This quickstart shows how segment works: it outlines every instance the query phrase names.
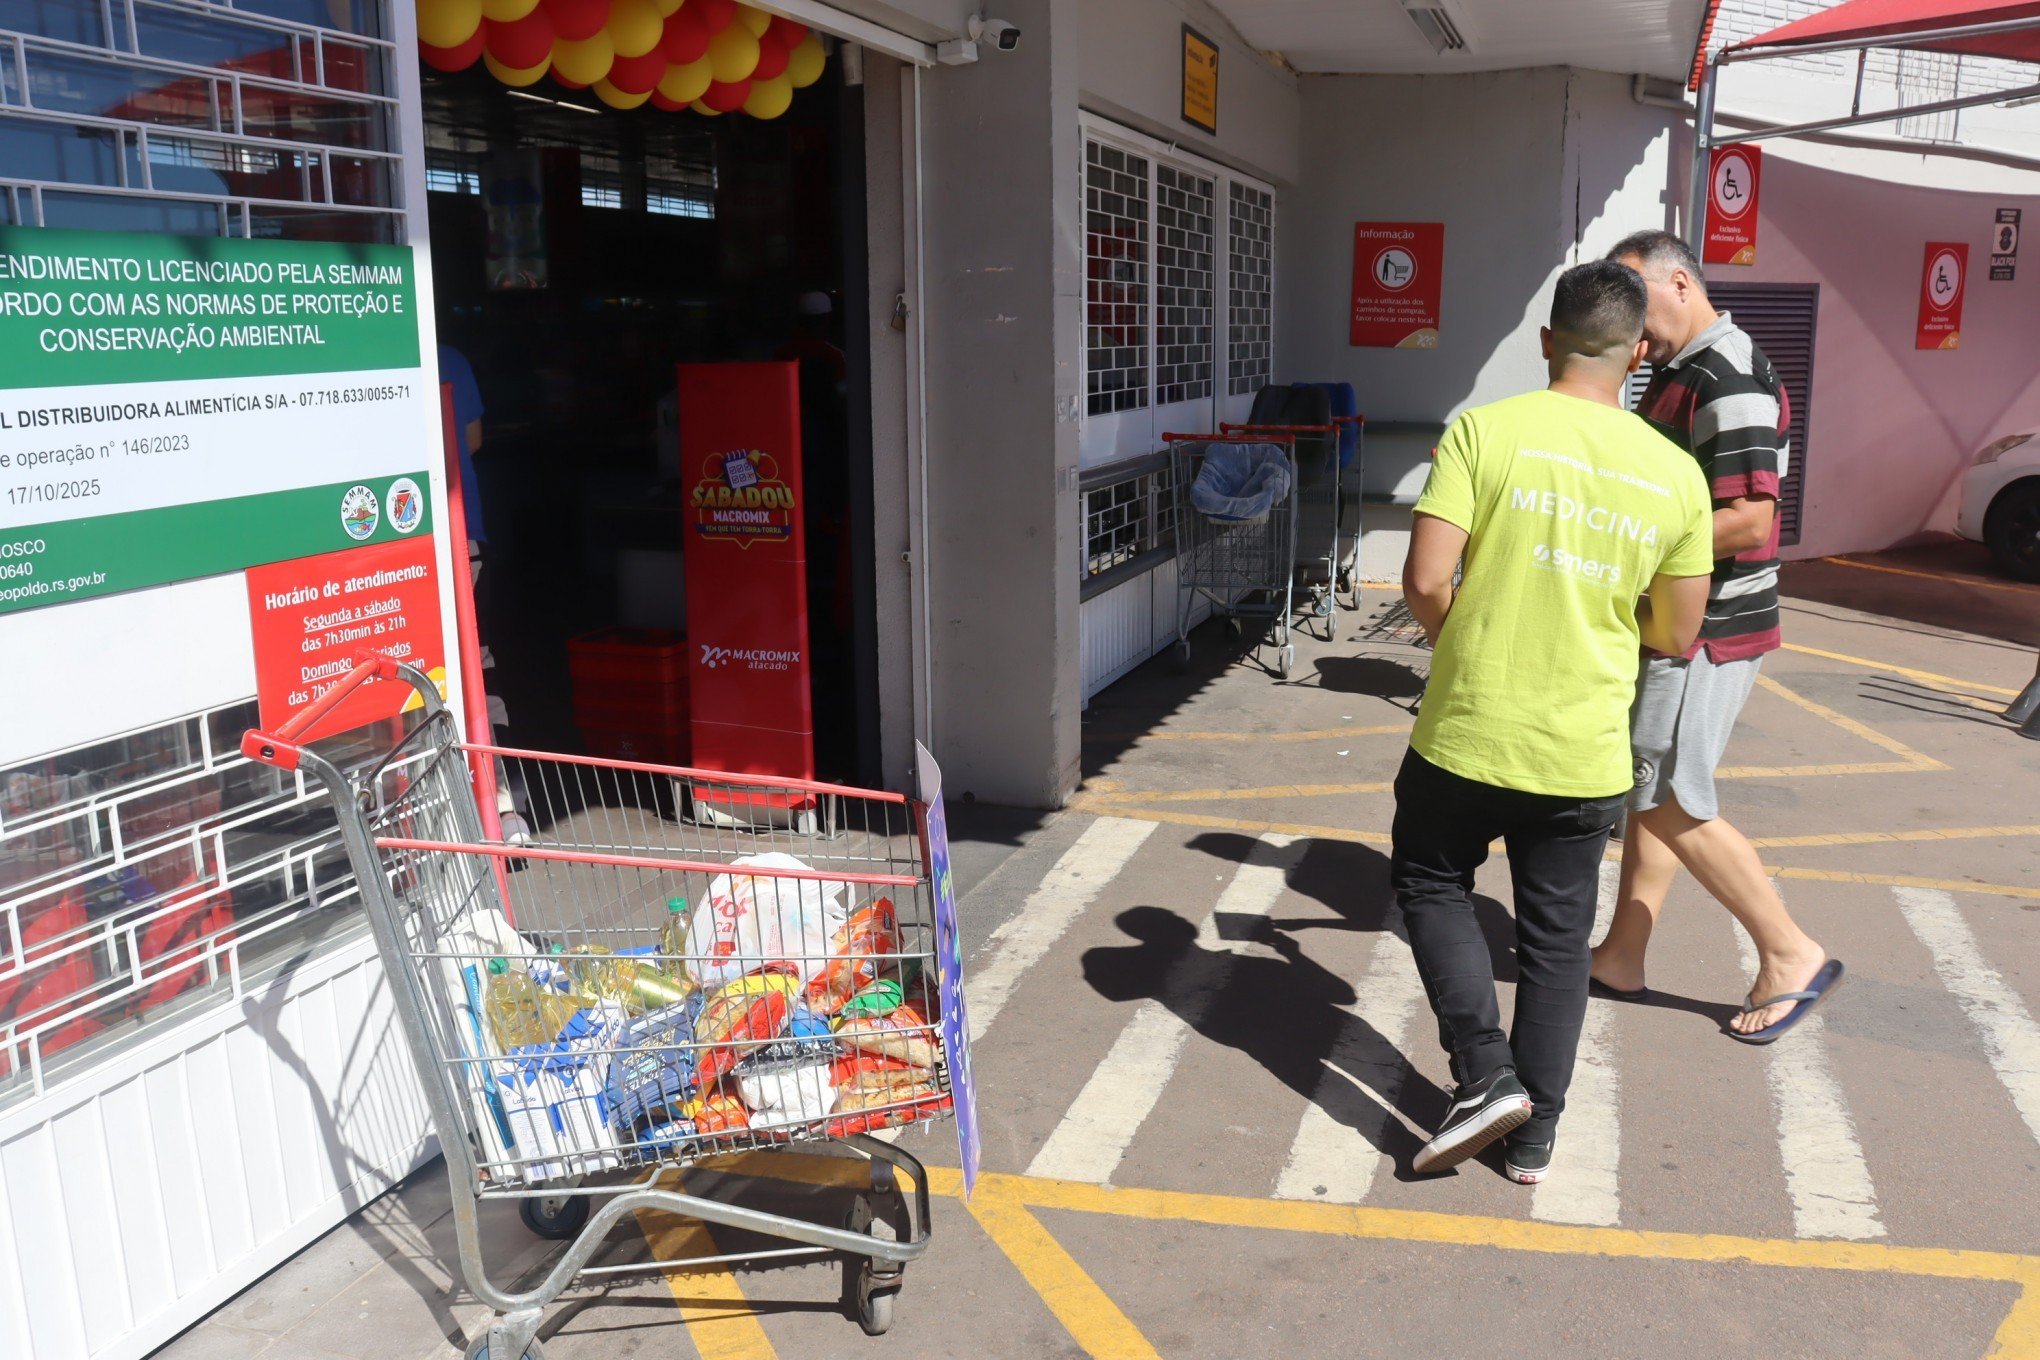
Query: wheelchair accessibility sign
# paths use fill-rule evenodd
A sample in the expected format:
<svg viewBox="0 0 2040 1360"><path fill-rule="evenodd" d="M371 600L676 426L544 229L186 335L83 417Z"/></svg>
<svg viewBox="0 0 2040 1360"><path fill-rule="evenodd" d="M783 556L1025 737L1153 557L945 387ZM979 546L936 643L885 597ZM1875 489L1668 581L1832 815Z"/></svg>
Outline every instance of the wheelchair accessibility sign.
<svg viewBox="0 0 2040 1360"><path fill-rule="evenodd" d="M1758 147L1731 145L1716 148L1712 154L1703 263L1750 265L1756 261L1761 154Z"/></svg>

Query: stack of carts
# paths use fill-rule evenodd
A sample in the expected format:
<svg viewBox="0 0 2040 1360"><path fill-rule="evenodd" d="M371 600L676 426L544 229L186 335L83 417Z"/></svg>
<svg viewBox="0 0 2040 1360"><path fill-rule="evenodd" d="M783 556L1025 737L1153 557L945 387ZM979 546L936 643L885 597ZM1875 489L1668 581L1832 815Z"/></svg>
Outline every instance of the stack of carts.
<svg viewBox="0 0 2040 1360"><path fill-rule="evenodd" d="M636 1210L662 1211L795 1245L712 1260L840 1256L861 1325L874 1336L888 1328L905 1267L929 1246L929 1181L919 1160L874 1134L953 1115L952 1071L967 1073L968 1054L946 1051L939 980L924 806L894 794L463 743L432 682L416 668L373 657L275 732L249 732L242 748L254 760L315 775L327 788L449 1170L462 1275L498 1317L469 1347L470 1360L542 1360L536 1334L544 1309L577 1279L700 1265L694 1261L590 1265L611 1229ZM853 1200L816 1220L668 1188L677 1169L705 1164L741 1176L746 1155L797 1146L854 1157ZM415 695L386 756L350 774L305 745L305 736L358 689L406 683ZM516 1202L529 1229L570 1243L536 1287L517 1292L489 1280L483 1265L478 1209L489 1200ZM827 807L820 834L692 826L660 818L657 809L674 794L752 806L746 825L785 827L770 811L796 803ZM537 834L513 844L486 833L474 788L500 767L530 793Z"/></svg>
<svg viewBox="0 0 2040 1360"><path fill-rule="evenodd" d="M1275 434L1167 434L1176 499L1178 664L1187 666L1191 656L1190 634L1200 602L1224 617L1235 636L1241 632L1243 617L1265 618L1272 622L1267 641L1278 650L1277 674L1286 680L1294 668L1295 650L1288 633L1294 610L1294 582L1299 503L1294 433Z"/></svg>

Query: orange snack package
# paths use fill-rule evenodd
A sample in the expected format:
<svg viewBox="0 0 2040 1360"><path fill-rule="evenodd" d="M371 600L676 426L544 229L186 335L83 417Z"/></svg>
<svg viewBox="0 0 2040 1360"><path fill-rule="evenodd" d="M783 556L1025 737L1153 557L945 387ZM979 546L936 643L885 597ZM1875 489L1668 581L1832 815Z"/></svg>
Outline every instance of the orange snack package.
<svg viewBox="0 0 2040 1360"><path fill-rule="evenodd" d="M853 914L831 941L829 960L807 985L806 998L811 1008L824 1015L835 1015L857 993L874 982L894 962L888 956L899 954L900 946L896 909L890 899L880 898Z"/></svg>

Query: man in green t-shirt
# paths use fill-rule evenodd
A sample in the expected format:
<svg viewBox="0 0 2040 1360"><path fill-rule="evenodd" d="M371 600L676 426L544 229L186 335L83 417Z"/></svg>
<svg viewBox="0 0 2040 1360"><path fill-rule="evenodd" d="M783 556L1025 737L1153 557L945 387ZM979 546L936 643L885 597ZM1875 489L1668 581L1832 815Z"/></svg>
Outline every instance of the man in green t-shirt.
<svg viewBox="0 0 2040 1360"><path fill-rule="evenodd" d="M1436 651L1429 686L1397 781L1391 881L1458 1086L1442 1126L1413 1162L1417 1173L1447 1170L1508 1135L1505 1169L1527 1185L1547 1174L1586 1008L1598 865L1632 779L1629 726L1639 644L1678 655L1700 628L1713 561L1709 491L1693 460L1621 406L1626 377L1640 364L1647 291L1642 277L1623 265L1600 262L1573 267L1559 278L1544 342L1549 388L1465 412L1444 435L1415 515L1403 592ZM1505 841L1514 890L1518 976L1514 1022L1503 1034L1489 948L1469 893L1494 840Z"/></svg>

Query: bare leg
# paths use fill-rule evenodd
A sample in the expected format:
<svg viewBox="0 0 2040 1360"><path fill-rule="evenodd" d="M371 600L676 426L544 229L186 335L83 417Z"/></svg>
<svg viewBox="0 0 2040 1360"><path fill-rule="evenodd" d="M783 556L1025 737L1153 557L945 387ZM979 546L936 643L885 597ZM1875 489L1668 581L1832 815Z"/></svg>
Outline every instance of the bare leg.
<svg viewBox="0 0 2040 1360"><path fill-rule="evenodd" d="M1645 987L1645 955L1657 920L1679 866L1678 857L1645 816L1630 813L1623 851L1618 899L1607 936L1593 951L1591 977L1616 990L1632 991Z"/></svg>
<svg viewBox="0 0 2040 1360"><path fill-rule="evenodd" d="M1755 999L1803 989L1826 961L1825 951L1795 924L1772 885L1753 846L1739 831L1720 818L1703 821L1690 816L1673 800L1648 813L1631 815L1631 827L1642 827L1668 847L1706 890L1727 908L1749 934L1759 953L1759 970L1751 990ZM1780 1020L1790 1009L1790 1003L1740 1015L1731 1022L1736 1031L1748 1033Z"/></svg>

